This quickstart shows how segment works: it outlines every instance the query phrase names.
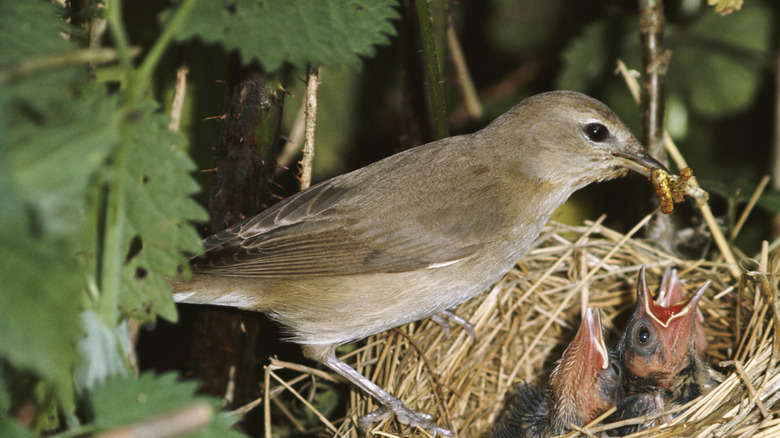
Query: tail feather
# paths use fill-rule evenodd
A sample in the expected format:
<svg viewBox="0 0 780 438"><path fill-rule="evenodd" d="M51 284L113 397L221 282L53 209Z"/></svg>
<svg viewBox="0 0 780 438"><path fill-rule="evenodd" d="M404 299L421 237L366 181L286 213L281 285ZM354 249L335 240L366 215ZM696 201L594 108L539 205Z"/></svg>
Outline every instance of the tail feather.
<svg viewBox="0 0 780 438"><path fill-rule="evenodd" d="M259 287L254 287L245 279L196 274L190 282L179 279L173 279L169 281L173 290L173 298L176 303L183 303L214 305L232 307L250 310L263 310L262 299L262 294Z"/></svg>

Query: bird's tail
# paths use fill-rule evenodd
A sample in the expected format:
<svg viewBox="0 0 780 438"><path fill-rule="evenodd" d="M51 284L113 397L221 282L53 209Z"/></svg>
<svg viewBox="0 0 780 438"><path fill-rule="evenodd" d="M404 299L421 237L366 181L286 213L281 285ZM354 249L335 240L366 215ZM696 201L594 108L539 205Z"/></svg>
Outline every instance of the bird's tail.
<svg viewBox="0 0 780 438"><path fill-rule="evenodd" d="M215 305L233 307L244 309L260 311L264 310L263 295L258 284L252 284L248 279L216 276L203 274L195 274L192 280L188 281L178 278L169 280L173 290L174 302L181 303Z"/></svg>

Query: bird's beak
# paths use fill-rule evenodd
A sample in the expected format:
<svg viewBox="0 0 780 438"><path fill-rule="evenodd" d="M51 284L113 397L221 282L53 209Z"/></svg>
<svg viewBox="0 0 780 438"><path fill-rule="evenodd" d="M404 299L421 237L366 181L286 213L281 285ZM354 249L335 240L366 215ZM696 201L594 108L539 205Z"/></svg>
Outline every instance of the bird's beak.
<svg viewBox="0 0 780 438"><path fill-rule="evenodd" d="M645 266L641 267L637 286L638 292L638 300L641 300L646 313L662 327L667 328L674 320L679 319L687 326L692 323L697 309L697 305L708 288L711 282L707 281L697 293L689 300L685 300L674 303L666 302L671 300L665 298L658 302L654 301L650 295L645 278ZM677 285L681 288L678 294L684 298L681 286ZM671 295L671 291L665 291Z"/></svg>
<svg viewBox="0 0 780 438"><path fill-rule="evenodd" d="M595 307L588 307L585 312L584 318L578 333L575 338L575 342L579 341L583 343L585 352L589 352L586 356L584 366L591 366L595 369L607 369L609 366L609 358L607 348L604 341L602 324L599 309Z"/></svg>
<svg viewBox="0 0 780 438"><path fill-rule="evenodd" d="M644 151L635 154L623 152L612 152L613 156L624 159L623 166L647 177L650 177L650 173L653 168L661 169L668 173L668 169L664 165Z"/></svg>
<svg viewBox="0 0 780 438"><path fill-rule="evenodd" d="M595 375L609 367L609 354L604 339L599 308L586 308L580 327L574 338L564 352L562 358L553 374L567 374L574 373L574 375L563 376L560 380L565 388L558 388L567 391L576 391L580 384L585 384L582 377Z"/></svg>

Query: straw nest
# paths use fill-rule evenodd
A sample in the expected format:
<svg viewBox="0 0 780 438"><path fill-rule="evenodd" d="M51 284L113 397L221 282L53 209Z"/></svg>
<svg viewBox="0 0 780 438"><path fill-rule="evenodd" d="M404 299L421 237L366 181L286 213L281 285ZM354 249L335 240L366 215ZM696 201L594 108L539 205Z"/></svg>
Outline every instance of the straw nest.
<svg viewBox="0 0 780 438"><path fill-rule="evenodd" d="M599 221L576 227L551 222L519 264L489 290L462 305L455 312L472 323L478 336L475 344L460 327L454 326L448 337L436 322L425 320L374 336L342 359L405 402L410 408L436 416L440 425L449 428L462 437L481 437L486 433L501 412L507 395L522 379L541 386L579 326L581 312L587 305L600 307L609 344L616 344L633 308L638 268L648 266L648 284L655 295L665 267L676 267L688 294L710 279L713 283L700 304L709 345L706 361L725 376L723 382L710 393L695 400L670 423L631 435L645 437L702 436L780 437L780 420L777 407L780 399L780 333L777 329L780 319L777 284L778 264L768 261L766 253L739 280L732 277L724 264L680 259L648 242L632 235L639 227L624 235L604 227ZM335 376L325 372L274 360L266 369L265 401L267 425L271 423L269 405L278 405L284 392L321 425L319 432L307 431L322 436L358 436L356 418L377 408L372 399L352 390L346 415L321 413L306 399L312 387ZM405 427L391 418L370 431L370 436L430 436L425 431ZM608 426L588 425L565 436L596 436ZM280 367L300 370L298 377L285 380L278 378Z"/></svg>

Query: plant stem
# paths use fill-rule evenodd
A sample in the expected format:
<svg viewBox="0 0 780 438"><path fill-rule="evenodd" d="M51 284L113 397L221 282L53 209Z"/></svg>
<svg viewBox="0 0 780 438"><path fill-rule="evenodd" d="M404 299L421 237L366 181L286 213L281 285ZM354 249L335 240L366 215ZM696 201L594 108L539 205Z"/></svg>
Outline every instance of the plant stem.
<svg viewBox="0 0 780 438"><path fill-rule="evenodd" d="M130 101L137 101L141 96L151 82L151 75L168 47L170 42L196 3L196 0L184 0L175 12L150 50L134 76L132 86L128 91Z"/></svg>
<svg viewBox="0 0 780 438"><path fill-rule="evenodd" d="M121 18L121 0L106 0L106 19L119 57L122 73L122 87L127 86L133 71L132 59L128 42L127 33Z"/></svg>
<svg viewBox="0 0 780 438"><path fill-rule="evenodd" d="M100 274L100 285L101 295L98 305L97 313L103 322L109 327L116 327L117 321L119 296L121 285L121 279L123 244L123 231L125 227L125 173L127 165L129 151L127 126L123 126L121 135L122 139L113 158L113 171L109 178L108 191L106 197L106 210L104 228L102 259L102 270Z"/></svg>
<svg viewBox="0 0 780 438"><path fill-rule="evenodd" d="M446 116L446 108L443 90L441 74L439 67L439 59L436 47L435 36L433 30L433 24L429 4L429 0L415 0L426 67L434 127L435 134L437 138L443 138L449 135L448 123Z"/></svg>

